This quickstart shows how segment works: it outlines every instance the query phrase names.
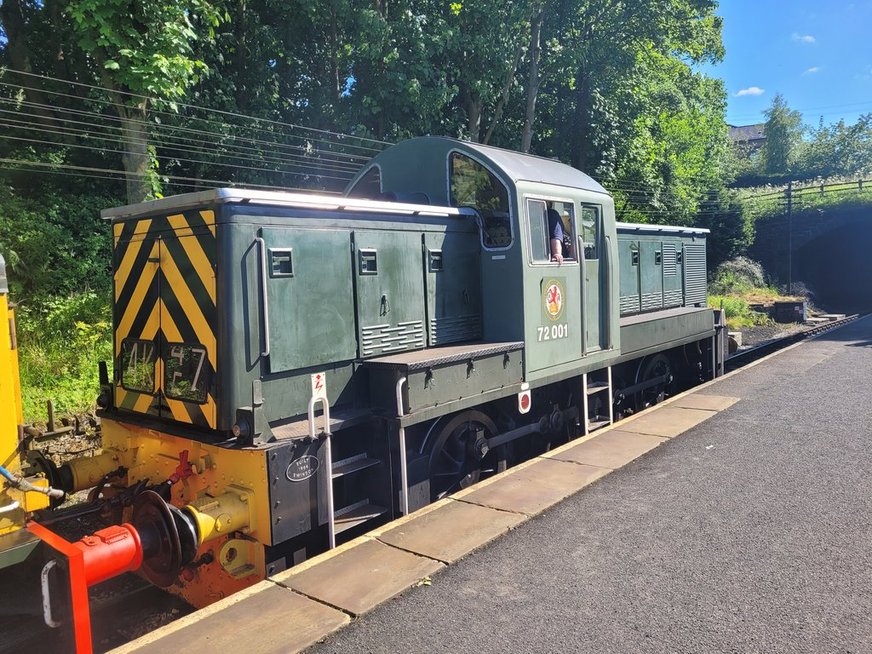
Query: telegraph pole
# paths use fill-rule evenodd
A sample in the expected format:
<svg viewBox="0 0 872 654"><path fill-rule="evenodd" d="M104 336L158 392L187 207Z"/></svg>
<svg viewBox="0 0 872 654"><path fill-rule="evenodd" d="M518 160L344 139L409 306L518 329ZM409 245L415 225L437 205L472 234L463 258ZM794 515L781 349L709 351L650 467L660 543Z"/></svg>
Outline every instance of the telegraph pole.
<svg viewBox="0 0 872 654"><path fill-rule="evenodd" d="M792 295L792 212L792 181L789 181L786 189L787 209L788 244L788 251L787 255L788 261L788 295Z"/></svg>

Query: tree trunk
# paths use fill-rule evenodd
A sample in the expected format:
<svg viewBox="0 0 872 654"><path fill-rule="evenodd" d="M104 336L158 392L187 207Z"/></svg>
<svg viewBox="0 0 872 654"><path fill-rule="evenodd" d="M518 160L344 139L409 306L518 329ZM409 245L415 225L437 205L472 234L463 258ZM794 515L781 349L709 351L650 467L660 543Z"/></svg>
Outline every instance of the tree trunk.
<svg viewBox="0 0 872 654"><path fill-rule="evenodd" d="M521 151L526 153L530 151L533 133L533 125L535 117L535 106L540 82L539 75L539 64L541 52L540 45L540 35L544 12L540 5L534 11L530 26L530 45L529 50L530 56L526 89L526 102L525 117L521 142Z"/></svg>
<svg viewBox="0 0 872 654"><path fill-rule="evenodd" d="M467 118L467 130L469 138L474 142L480 142L481 119L482 101L479 93L470 93L466 104Z"/></svg>
<svg viewBox="0 0 872 654"><path fill-rule="evenodd" d="M495 108L494 115L482 143L488 145L495 129L501 119L505 104L511 91L512 84L523 53L523 45L519 42L512 65L506 75L499 100Z"/></svg>
<svg viewBox="0 0 872 654"><path fill-rule="evenodd" d="M143 101L134 106L118 106L124 145L124 152L122 160L126 177L127 199L130 204L141 202L147 198L151 192L150 176L151 172L150 166L151 162L148 150L148 138L146 125L147 113L146 101Z"/></svg>

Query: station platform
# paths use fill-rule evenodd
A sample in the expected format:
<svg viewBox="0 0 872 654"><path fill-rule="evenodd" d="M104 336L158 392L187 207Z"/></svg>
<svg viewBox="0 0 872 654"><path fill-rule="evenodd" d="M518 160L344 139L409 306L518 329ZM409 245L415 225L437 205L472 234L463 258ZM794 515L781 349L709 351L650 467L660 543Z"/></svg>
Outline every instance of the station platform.
<svg viewBox="0 0 872 654"><path fill-rule="evenodd" d="M538 457L114 650L138 653L233 648L251 652L566 652L872 652L872 384L872 318L865 318L795 345L612 426Z"/></svg>

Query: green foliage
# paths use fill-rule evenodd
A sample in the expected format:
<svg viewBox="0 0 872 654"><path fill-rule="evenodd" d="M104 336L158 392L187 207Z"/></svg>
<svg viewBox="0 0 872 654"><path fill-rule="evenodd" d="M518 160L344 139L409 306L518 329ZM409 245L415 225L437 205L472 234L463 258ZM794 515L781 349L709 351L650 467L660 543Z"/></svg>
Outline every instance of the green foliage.
<svg viewBox="0 0 872 654"><path fill-rule="evenodd" d="M220 15L214 6L204 0L187 0L183 3L172 0L142 0L130 5L112 0L70 0L66 6L79 47L95 59L102 70L101 79L114 89L172 100L182 98L187 88L205 69L203 62L192 57L194 43L200 34L209 38L218 24ZM192 22L194 16L199 18L200 28L199 35Z"/></svg>
<svg viewBox="0 0 872 654"><path fill-rule="evenodd" d="M779 93L774 98L771 106L765 113L767 119L764 128L766 143L764 147L764 169L766 173L773 174L785 173L790 170L795 158L796 150L802 136L802 117L800 113L789 108L783 96Z"/></svg>
<svg viewBox="0 0 872 654"><path fill-rule="evenodd" d="M768 285L763 268L760 264L745 257L740 256L720 264L715 271L709 284L709 306L725 310L728 326L732 329L771 324L771 319L764 313L751 310L748 303L770 303L779 297L777 290Z"/></svg>
<svg viewBox="0 0 872 654"><path fill-rule="evenodd" d="M287 136L295 124L364 137L394 139L425 134L446 134L516 149L532 124L532 153L561 159L595 176L614 192L621 219L691 225L696 216L724 236L718 258L729 258L744 246L750 229L722 189L731 163L724 121L725 93L722 83L701 73L700 64L722 59L721 25L715 0L635 0L628 2L525 0L518 1L352 0L220 3L207 0L140 0L62 0L50 3L2 0L0 65L100 87L50 86L66 96L40 95L39 89L0 88L10 106L40 106L40 134L57 134L54 144L0 142L22 160L128 171L127 192L130 201L191 189L173 185L170 176L339 190L345 174L381 147L353 137L334 142L354 155L321 163L317 150L332 156L331 145L315 134ZM28 311L37 311L84 289L109 297L109 229L97 219L97 210L122 203L118 185L70 176L68 186L50 186L22 174L0 188L0 249L7 257L16 300ZM70 115L107 127L83 138L67 130ZM49 352L61 340L35 335L31 341ZM230 113L206 115L185 104L213 107ZM230 115L236 113L267 119L255 125Z"/></svg>
<svg viewBox="0 0 872 654"><path fill-rule="evenodd" d="M784 186L789 182L803 182L840 177L867 176L872 174L872 114L861 115L855 124L847 124L844 120L832 125L824 125L822 118L817 128L805 127L800 113L789 108L784 98L779 93L766 113L767 119L765 127L766 145L759 151L737 148L733 149L733 171L736 187L745 188L769 185Z"/></svg>
<svg viewBox="0 0 872 654"><path fill-rule="evenodd" d="M93 408L99 389L97 361L112 361L112 333L110 309L107 296L87 291L23 306L16 313L22 395L25 421L44 419L46 400L52 399L58 412L80 412Z"/></svg>
<svg viewBox="0 0 872 654"><path fill-rule="evenodd" d="M792 202L792 210L795 215L808 211L819 213L826 211L856 207L867 207L872 201L872 183L851 177L838 177L794 183L791 190ZM749 221L753 223L759 220L786 215L787 184L769 186L739 189L735 195Z"/></svg>
<svg viewBox="0 0 872 654"><path fill-rule="evenodd" d="M821 123L816 130L811 130L811 137L805 146L796 168L802 178L820 177L824 178L840 175L867 174L872 173L872 113L860 116L856 123L848 126L843 120L829 127Z"/></svg>
<svg viewBox="0 0 872 654"><path fill-rule="evenodd" d="M760 264L745 257L740 256L720 264L714 272L709 288L710 292L721 295L733 293L746 293L767 287L764 270Z"/></svg>
<svg viewBox="0 0 872 654"><path fill-rule="evenodd" d="M751 310L747 301L740 297L729 295L709 295L708 302L710 307L724 310L727 322L728 328L732 330L738 330L759 325L766 325L772 322L770 318L765 314Z"/></svg>
<svg viewBox="0 0 872 654"><path fill-rule="evenodd" d="M111 288L108 257L111 251L109 224L99 218L100 209L117 204L119 199L86 194L63 194L46 188L44 193L33 197L22 196L7 186L0 184L0 253L6 258L11 294L17 303L24 306L46 296L63 295L89 288L107 297Z"/></svg>

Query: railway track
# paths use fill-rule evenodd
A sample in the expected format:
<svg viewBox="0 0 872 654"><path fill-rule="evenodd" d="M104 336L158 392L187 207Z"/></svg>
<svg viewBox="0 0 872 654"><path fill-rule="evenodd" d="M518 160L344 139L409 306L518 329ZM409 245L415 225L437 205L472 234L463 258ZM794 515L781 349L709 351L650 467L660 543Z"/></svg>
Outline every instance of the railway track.
<svg viewBox="0 0 872 654"><path fill-rule="evenodd" d="M812 326L784 337L773 339L755 346L735 353L728 358L725 363L725 372L730 372L740 368L788 346L806 339L842 326L859 318L861 314L854 314L837 320Z"/></svg>

